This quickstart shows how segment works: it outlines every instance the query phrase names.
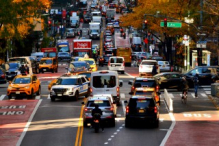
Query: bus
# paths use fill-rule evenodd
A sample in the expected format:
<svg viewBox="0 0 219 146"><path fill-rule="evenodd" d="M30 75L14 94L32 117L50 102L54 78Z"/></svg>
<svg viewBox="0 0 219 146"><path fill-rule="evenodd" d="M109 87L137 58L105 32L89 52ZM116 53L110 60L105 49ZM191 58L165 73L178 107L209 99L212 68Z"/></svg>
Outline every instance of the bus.
<svg viewBox="0 0 219 146"><path fill-rule="evenodd" d="M56 44L58 51L59 52L69 52L70 54L70 49L68 40L58 40L57 42L57 46Z"/></svg>
<svg viewBox="0 0 219 146"><path fill-rule="evenodd" d="M131 55L132 57L132 49L129 47L117 47L116 56L124 57L126 67L127 66L131 66L132 59Z"/></svg>

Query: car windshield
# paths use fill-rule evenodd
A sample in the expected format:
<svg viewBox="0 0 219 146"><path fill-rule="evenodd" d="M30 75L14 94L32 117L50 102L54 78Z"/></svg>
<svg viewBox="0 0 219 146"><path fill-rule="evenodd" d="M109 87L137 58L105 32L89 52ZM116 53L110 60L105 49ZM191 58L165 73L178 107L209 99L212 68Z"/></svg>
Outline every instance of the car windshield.
<svg viewBox="0 0 219 146"><path fill-rule="evenodd" d="M9 63L9 67L10 69L14 69L19 68L19 64L17 63Z"/></svg>
<svg viewBox="0 0 219 146"><path fill-rule="evenodd" d="M142 65L153 65L157 62L148 62L144 61L143 60Z"/></svg>
<svg viewBox="0 0 219 146"><path fill-rule="evenodd" d="M135 88L140 87L155 87L156 85L156 84L155 80L151 80L150 82L149 80L147 81L139 80L135 82L134 87L137 87Z"/></svg>
<svg viewBox="0 0 219 146"><path fill-rule="evenodd" d="M56 53L54 52L45 52L44 55L46 57L56 57Z"/></svg>
<svg viewBox="0 0 219 146"><path fill-rule="evenodd" d="M135 95L147 95L152 96L154 93L154 91L137 91L136 90Z"/></svg>
<svg viewBox="0 0 219 146"><path fill-rule="evenodd" d="M91 33L98 33L98 30L91 30Z"/></svg>
<svg viewBox="0 0 219 146"><path fill-rule="evenodd" d="M70 54L66 53L59 53L59 55L63 55L68 56Z"/></svg>
<svg viewBox="0 0 219 146"><path fill-rule="evenodd" d="M103 107L110 106L110 105L109 101L100 100L97 100L93 101L88 101L87 106L88 107L95 107L95 104L98 104L100 106L98 107Z"/></svg>
<svg viewBox="0 0 219 146"><path fill-rule="evenodd" d="M67 32L73 33L73 30L67 30Z"/></svg>
<svg viewBox="0 0 219 146"><path fill-rule="evenodd" d="M143 99L145 98L138 99L134 98L130 98L130 100L128 106L130 107L130 111L133 110L133 111L137 108L143 108L154 107L155 105L155 104L152 99L145 99L147 98Z"/></svg>
<svg viewBox="0 0 219 146"><path fill-rule="evenodd" d="M115 76L111 76L107 75L105 76L93 76L93 86L96 88L102 88L106 87L111 88L116 86L116 78Z"/></svg>
<svg viewBox="0 0 219 146"><path fill-rule="evenodd" d="M110 63L123 63L123 59L121 58L111 58L110 61Z"/></svg>
<svg viewBox="0 0 219 146"><path fill-rule="evenodd" d="M27 64L27 62L25 58L12 58L8 60L11 61L18 61L22 64Z"/></svg>
<svg viewBox="0 0 219 146"><path fill-rule="evenodd" d="M63 47L58 46L59 53L60 52L68 52L69 50L68 46L61 46Z"/></svg>
<svg viewBox="0 0 219 146"><path fill-rule="evenodd" d="M77 79L75 78L59 78L56 83L58 85L75 85L77 83Z"/></svg>
<svg viewBox="0 0 219 146"><path fill-rule="evenodd" d="M86 69L87 65L85 62L74 62L70 64L70 68L78 68L85 67Z"/></svg>
<svg viewBox="0 0 219 146"><path fill-rule="evenodd" d="M74 57L75 56L84 57L86 53L87 54L89 53L87 52L73 52Z"/></svg>
<svg viewBox="0 0 219 146"><path fill-rule="evenodd" d="M31 78L30 77L27 77L23 78L15 78L12 83L15 84L29 84L31 82Z"/></svg>
<svg viewBox="0 0 219 146"><path fill-rule="evenodd" d="M78 21L76 20L72 20L72 23L76 23Z"/></svg>
<svg viewBox="0 0 219 146"><path fill-rule="evenodd" d="M40 60L40 63L38 64L52 64L52 59L49 59L45 60Z"/></svg>
<svg viewBox="0 0 219 146"><path fill-rule="evenodd" d="M91 65L95 65L95 62L92 60L84 60L87 62Z"/></svg>

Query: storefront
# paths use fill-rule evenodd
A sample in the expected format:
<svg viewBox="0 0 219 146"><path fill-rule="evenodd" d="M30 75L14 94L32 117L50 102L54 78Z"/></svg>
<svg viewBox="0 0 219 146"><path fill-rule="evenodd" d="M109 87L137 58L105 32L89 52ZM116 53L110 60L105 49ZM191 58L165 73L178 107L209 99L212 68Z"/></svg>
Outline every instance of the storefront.
<svg viewBox="0 0 219 146"><path fill-rule="evenodd" d="M210 66L211 64L210 65L211 52L207 50L202 50L202 65L205 66ZM194 67L198 66L198 59L197 50L192 50L192 54L191 59L192 57L191 61L192 59L192 64L191 64L193 69Z"/></svg>

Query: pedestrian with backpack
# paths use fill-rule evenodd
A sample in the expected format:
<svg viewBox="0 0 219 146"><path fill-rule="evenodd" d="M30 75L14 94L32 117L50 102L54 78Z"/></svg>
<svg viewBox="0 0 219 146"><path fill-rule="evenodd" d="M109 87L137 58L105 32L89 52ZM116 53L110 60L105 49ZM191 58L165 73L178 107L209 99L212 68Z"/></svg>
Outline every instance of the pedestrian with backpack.
<svg viewBox="0 0 219 146"><path fill-rule="evenodd" d="M195 98L198 98L197 94L198 92L199 80L199 76L197 72L193 78L194 86L195 94Z"/></svg>

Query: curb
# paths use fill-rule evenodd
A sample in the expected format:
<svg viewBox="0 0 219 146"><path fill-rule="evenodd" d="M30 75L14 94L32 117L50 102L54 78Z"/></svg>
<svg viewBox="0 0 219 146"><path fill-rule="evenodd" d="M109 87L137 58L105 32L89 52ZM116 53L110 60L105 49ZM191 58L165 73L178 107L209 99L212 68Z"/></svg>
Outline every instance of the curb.
<svg viewBox="0 0 219 146"><path fill-rule="evenodd" d="M219 99L216 97L214 97L210 95L208 95L209 100L211 100L211 101L217 110L219 110L219 102L217 100Z"/></svg>

